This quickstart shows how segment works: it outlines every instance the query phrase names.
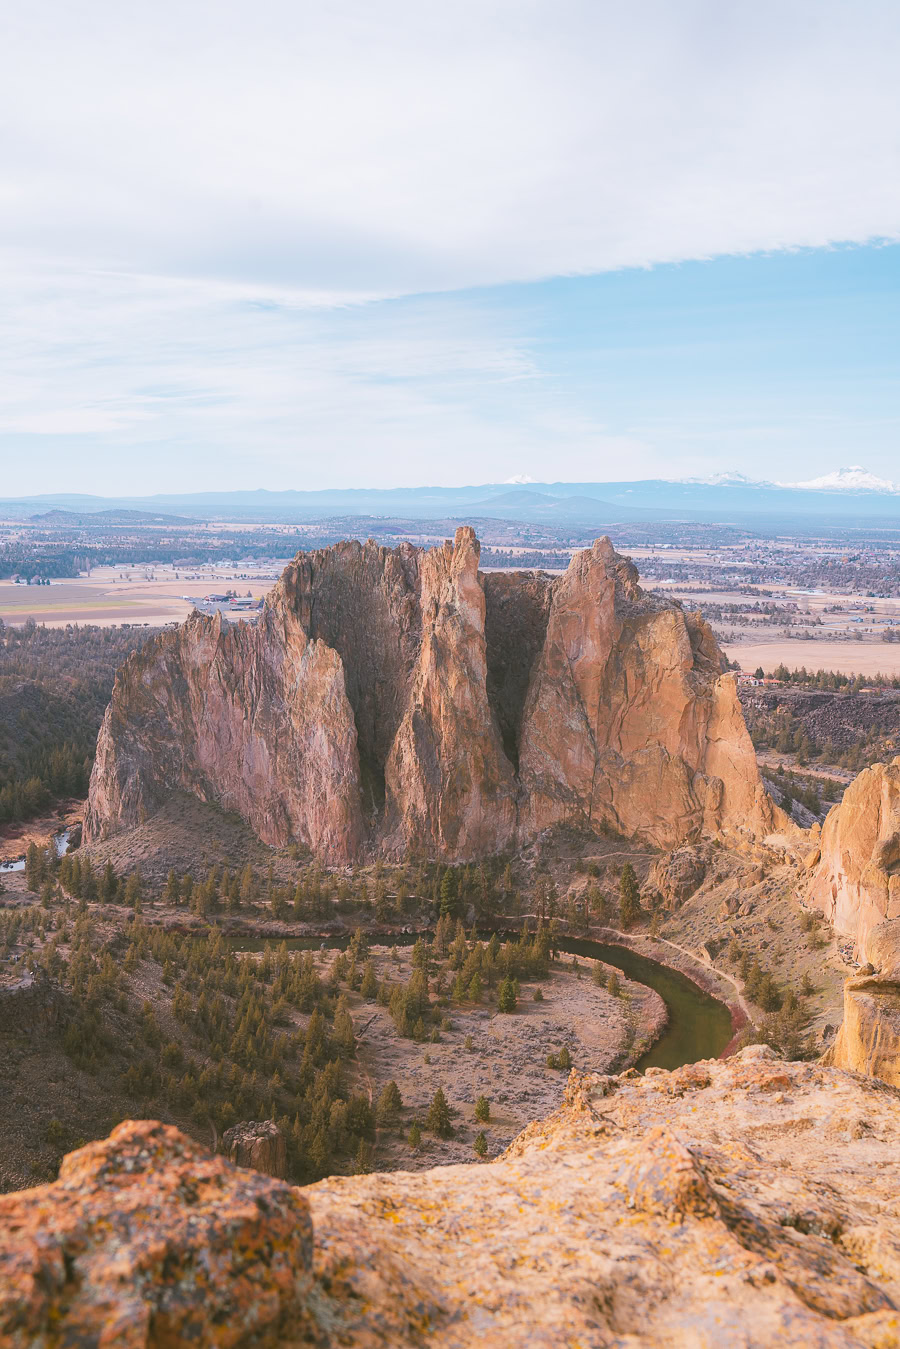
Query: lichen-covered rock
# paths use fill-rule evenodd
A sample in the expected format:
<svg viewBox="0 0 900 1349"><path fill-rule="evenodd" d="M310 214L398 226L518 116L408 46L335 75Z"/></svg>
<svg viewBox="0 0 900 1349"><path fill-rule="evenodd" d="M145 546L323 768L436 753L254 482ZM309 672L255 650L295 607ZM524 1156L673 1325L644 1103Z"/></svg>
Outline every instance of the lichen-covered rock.
<svg viewBox="0 0 900 1349"><path fill-rule="evenodd" d="M498 852L561 821L672 847L705 831L768 832L779 817L764 793L734 687L707 624L672 601L643 593L634 568L604 538L576 556L562 578L524 573L482 577L475 532L463 526L454 540L427 552L402 544L394 550L349 542L295 558L271 592L256 626L193 615L183 626L148 643L121 669L100 734L85 820L87 843L138 824L179 790L238 812L271 845L299 842L330 862L418 851L456 862Z"/></svg>
<svg viewBox="0 0 900 1349"><path fill-rule="evenodd" d="M809 900L825 914L838 932L852 937L863 953L869 931L887 919L900 918L900 756L888 764L876 764L862 771L847 788L840 803L830 810L821 832L819 862L809 889Z"/></svg>
<svg viewBox="0 0 900 1349"><path fill-rule="evenodd" d="M313 1343L306 1307L311 1284L312 1234L308 1203L296 1190L254 1172L239 1170L166 1125L145 1121L120 1124L106 1141L89 1144L64 1158L57 1183L0 1197L0 1344L6 1349L103 1346L118 1349L188 1345L229 1347Z"/></svg>
<svg viewBox="0 0 900 1349"><path fill-rule="evenodd" d="M427 1172L335 1177L299 1192L215 1158L160 1125L131 1124L66 1160L58 1184L0 1199L0 1344L165 1346L321 1343L349 1349L568 1349L585 1346L772 1349L894 1349L900 1340L900 1240L897 1233L900 1094L876 1082L820 1065L781 1062L766 1046L754 1046L731 1060L696 1063L673 1072L572 1075L561 1109L531 1126L492 1164L443 1166ZM306 1202L313 1220L311 1279L309 1233Z"/></svg>
<svg viewBox="0 0 900 1349"><path fill-rule="evenodd" d="M284 1135L274 1120L257 1121L245 1121L231 1127L223 1133L219 1150L235 1165L252 1168L272 1177L283 1178L287 1175L287 1147Z"/></svg>
<svg viewBox="0 0 900 1349"><path fill-rule="evenodd" d="M307 1190L314 1218L316 1276L329 1291L331 1323L343 1345L491 1349L524 1346L646 1346L839 1347L895 1345L900 1334L900 1247L892 1217L900 1192L892 1151L900 1139L900 1101L880 1087L819 1066L782 1063L764 1047L754 1047L734 1060L615 1078L573 1075L564 1107L546 1121L529 1126L500 1159L486 1167L445 1166L430 1172L327 1180Z"/></svg>

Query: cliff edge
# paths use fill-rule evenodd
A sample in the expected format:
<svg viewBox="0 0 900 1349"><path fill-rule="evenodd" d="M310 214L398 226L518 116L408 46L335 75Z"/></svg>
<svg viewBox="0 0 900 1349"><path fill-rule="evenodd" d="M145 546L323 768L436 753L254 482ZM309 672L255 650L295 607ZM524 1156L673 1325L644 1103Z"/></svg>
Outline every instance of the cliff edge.
<svg viewBox="0 0 900 1349"><path fill-rule="evenodd" d="M327 1180L302 1190L212 1156L169 1126L131 1121L65 1159L57 1183L0 1197L0 1343L13 1349L74 1344L263 1346L329 1344L359 1349L504 1349L510 1346L714 1346L890 1349L900 1337L900 1242L895 1221L900 1187L895 1160L900 1139L900 1094L878 1083L820 1065L784 1063L757 1045L732 1059L613 1077L572 1074L563 1106L547 1120L530 1125L496 1162Z"/></svg>

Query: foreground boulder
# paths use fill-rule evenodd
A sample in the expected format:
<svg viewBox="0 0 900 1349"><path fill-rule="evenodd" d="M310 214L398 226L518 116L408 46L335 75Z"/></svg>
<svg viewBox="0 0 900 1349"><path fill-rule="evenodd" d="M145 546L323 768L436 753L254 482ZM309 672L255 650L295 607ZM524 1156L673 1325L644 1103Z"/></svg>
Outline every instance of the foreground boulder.
<svg viewBox="0 0 900 1349"><path fill-rule="evenodd" d="M900 1238L898 1234L900 1094L878 1083L818 1065L781 1062L759 1045L730 1060L614 1077L572 1074L563 1107L545 1121L530 1125L495 1163L333 1179L298 1191L232 1167L159 1125L131 1124L66 1160L58 1184L0 1199L0 1344L166 1346L322 1343L354 1349L570 1349L574 1346L787 1349L895 1349L900 1339ZM151 1201L140 1216L133 1198L143 1185ZM307 1201L314 1228L311 1278Z"/></svg>
<svg viewBox="0 0 900 1349"><path fill-rule="evenodd" d="M64 1158L57 1183L0 1197L0 1344L6 1349L29 1349L33 1346L105 1346L118 1349L175 1345L242 1346L300 1342L307 1322L306 1301L311 1282L312 1234L308 1205L296 1190L213 1156L174 1128L151 1122L125 1122L105 1141L89 1144Z"/></svg>
<svg viewBox="0 0 900 1349"><path fill-rule="evenodd" d="M255 626L194 615L179 629L162 633L129 658L119 674L100 734L84 825L88 843L141 824L179 790L237 812L272 846L300 843L330 862L354 861L372 850L390 857L414 851L456 862L498 853L560 821L621 834L668 849L707 830L771 830L776 815L763 790L736 693L709 626L675 602L641 591L635 568L604 539L574 556L565 575L479 573L480 547L472 529L463 527L453 541L426 552L405 543L393 550L350 542L296 557L271 592Z"/></svg>

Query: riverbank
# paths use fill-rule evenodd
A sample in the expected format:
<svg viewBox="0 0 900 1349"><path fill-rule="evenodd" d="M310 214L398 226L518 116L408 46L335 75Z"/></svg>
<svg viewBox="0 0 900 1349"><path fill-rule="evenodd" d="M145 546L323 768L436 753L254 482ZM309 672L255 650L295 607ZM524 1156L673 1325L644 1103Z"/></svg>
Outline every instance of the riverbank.
<svg viewBox="0 0 900 1349"><path fill-rule="evenodd" d="M629 1067L666 1028L668 1017L665 1001L654 989L630 979L606 962L576 956L554 962L547 979L521 981L515 1012L499 1013L495 1002L447 1002L437 1041L419 1042L399 1034L388 1009L355 993L348 996L349 1008L358 1032L354 1065L358 1088L374 1102L387 1082L395 1080L401 1092L404 1108L396 1127L379 1130L376 1163L382 1170L412 1170L473 1160L473 1139L483 1130L490 1157L497 1155L530 1123L560 1106L570 1072L547 1063L564 1049L573 1067L609 1074ZM440 1087L451 1104L453 1135L445 1140L425 1132L418 1148L409 1147L408 1135L413 1119L423 1125L432 1097ZM407 982L412 974L412 946L371 947L370 955L377 977L394 985ZM335 952L318 950L313 956L322 975L327 977ZM490 1119L477 1120L474 1106L481 1095L490 1102ZM610 993L607 980L615 972L619 991ZM599 967L602 984L594 977Z"/></svg>
<svg viewBox="0 0 900 1349"><path fill-rule="evenodd" d="M13 821L0 825L0 870L24 860L28 847L33 843L40 848L46 848L54 837L67 830L71 831L81 824L85 802L75 798L58 802L52 809L29 821Z"/></svg>
<svg viewBox="0 0 900 1349"><path fill-rule="evenodd" d="M555 921L556 948L570 955L602 959L636 982L661 991L669 1015L665 1029L657 1027L641 1052L617 1066L621 1069L630 1065L673 1067L699 1058L724 1056L752 1018L739 990L728 975L669 941L598 925L573 934L565 922ZM370 943L400 947L412 945L419 935L430 936L431 926L352 923L338 917L325 923L293 923L267 918L249 921L245 916L223 915L216 925L240 949L252 949L254 944L286 943L289 949L343 948L349 943L353 931L361 925ZM165 913L144 912L144 921L194 935L210 927L204 920L170 910ZM499 916L483 931L516 937L521 930L523 916ZM531 914L527 919L533 928L536 918Z"/></svg>

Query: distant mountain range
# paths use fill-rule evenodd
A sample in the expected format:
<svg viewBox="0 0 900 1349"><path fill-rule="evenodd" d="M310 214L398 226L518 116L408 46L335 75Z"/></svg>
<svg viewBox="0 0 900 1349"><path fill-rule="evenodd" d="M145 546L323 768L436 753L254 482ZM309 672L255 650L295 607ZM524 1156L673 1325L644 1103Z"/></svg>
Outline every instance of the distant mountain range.
<svg viewBox="0 0 900 1349"><path fill-rule="evenodd" d="M431 520L461 518L597 526L628 522L699 521L761 523L761 519L841 522L882 518L892 523L900 519L900 486L855 465L805 482L784 484L753 480L741 474L725 473L703 480L640 480L625 482L531 482L521 476L503 483L453 487L375 488L276 491L264 490L163 494L137 498L50 494L0 501L0 517L28 521L44 525L97 521L109 524L190 524L192 519L227 519L265 524L311 521L350 516Z"/></svg>
<svg viewBox="0 0 900 1349"><path fill-rule="evenodd" d="M29 517L30 523L51 527L96 527L104 525L117 526L127 525L156 526L176 525L181 527L198 522L187 517L133 509L84 509L80 511L56 508Z"/></svg>

